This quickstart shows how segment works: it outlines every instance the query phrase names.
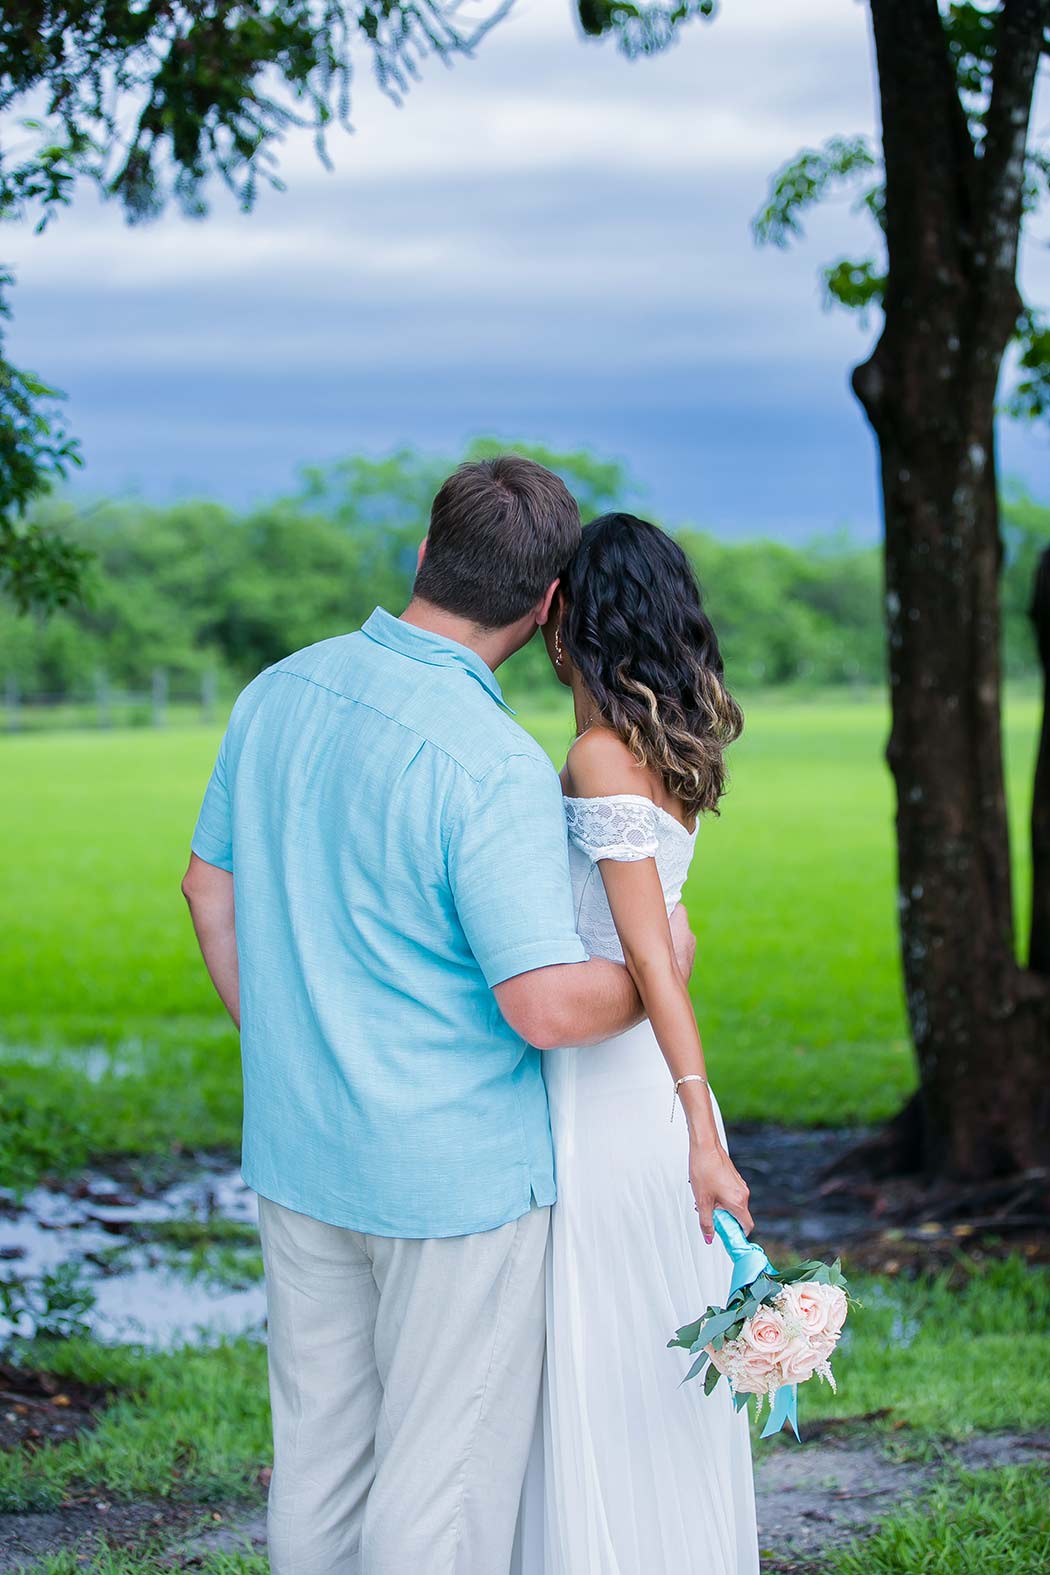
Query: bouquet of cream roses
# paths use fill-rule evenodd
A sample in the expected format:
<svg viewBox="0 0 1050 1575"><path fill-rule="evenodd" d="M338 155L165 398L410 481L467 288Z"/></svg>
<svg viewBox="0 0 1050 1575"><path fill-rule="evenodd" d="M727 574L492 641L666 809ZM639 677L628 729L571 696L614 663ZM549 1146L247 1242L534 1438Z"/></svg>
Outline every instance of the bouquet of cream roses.
<svg viewBox="0 0 1050 1575"><path fill-rule="evenodd" d="M749 1395L769 1396L770 1413L762 1437L778 1431L788 1420L797 1438L797 1385L816 1374L836 1388L829 1360L841 1336L849 1304L847 1284L837 1260L829 1265L813 1259L777 1272L762 1249L747 1239L735 1217L717 1208L713 1222L734 1263L730 1294L725 1307L709 1307L698 1320L678 1330L668 1346L688 1349L696 1358L683 1382L696 1377L706 1368L705 1393L711 1393L723 1375L727 1378L737 1410L747 1403Z"/></svg>

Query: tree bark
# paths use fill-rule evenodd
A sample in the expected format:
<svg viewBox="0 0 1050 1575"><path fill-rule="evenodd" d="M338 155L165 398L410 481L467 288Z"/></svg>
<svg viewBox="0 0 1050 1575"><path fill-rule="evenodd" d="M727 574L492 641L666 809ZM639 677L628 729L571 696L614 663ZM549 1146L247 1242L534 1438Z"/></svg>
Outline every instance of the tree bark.
<svg viewBox="0 0 1050 1575"><path fill-rule="evenodd" d="M1043 706L1041 731L1034 782L1031 822L1032 883L1032 917L1030 937L1029 968L1042 975L1050 977L1050 546L1042 552L1038 566L1031 611L1043 673Z"/></svg>
<svg viewBox="0 0 1050 1575"><path fill-rule="evenodd" d="M904 981L920 1076L918 1119L902 1125L918 1137L915 1165L933 1179L969 1183L1046 1165L1050 1135L1047 1068L1050 1045L1050 980L1020 968L1016 956L1000 722L999 525L993 413L1000 366L1019 308L1015 278L1026 134L1045 11L1041 0L1004 0L983 155L979 158L961 106L936 0L871 0L882 114L889 264L884 329L871 359L854 372L854 387L878 439L886 535L886 592L892 720L887 756L896 784L900 928Z"/></svg>

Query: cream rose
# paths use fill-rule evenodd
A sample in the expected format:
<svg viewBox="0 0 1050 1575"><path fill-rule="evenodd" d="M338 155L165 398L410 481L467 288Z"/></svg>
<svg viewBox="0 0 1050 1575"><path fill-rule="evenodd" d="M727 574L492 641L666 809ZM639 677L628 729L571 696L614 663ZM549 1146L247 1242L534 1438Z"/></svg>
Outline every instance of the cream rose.
<svg viewBox="0 0 1050 1575"><path fill-rule="evenodd" d="M845 1320L847 1309L846 1297L841 1288L818 1282L796 1282L787 1286L777 1295L776 1304L787 1320L811 1337L827 1334L837 1336Z"/></svg>
<svg viewBox="0 0 1050 1575"><path fill-rule="evenodd" d="M846 1295L841 1286L823 1285L820 1288L824 1294L826 1316L824 1332L837 1338L842 1329L847 1315L848 1303Z"/></svg>
<svg viewBox="0 0 1050 1575"><path fill-rule="evenodd" d="M780 1364L778 1355L771 1355L750 1347L745 1347L730 1375L734 1389L740 1393L764 1394L779 1383Z"/></svg>
<svg viewBox="0 0 1050 1575"><path fill-rule="evenodd" d="M728 1375L735 1362L739 1360L741 1346L738 1340L724 1342L721 1348L716 1350L710 1342L704 1348L711 1360L712 1365L723 1375Z"/></svg>
<svg viewBox="0 0 1050 1575"><path fill-rule="evenodd" d="M825 1356L818 1343L803 1335L791 1337L779 1355L779 1365L783 1382L787 1384L804 1382L809 1379Z"/></svg>
<svg viewBox="0 0 1050 1575"><path fill-rule="evenodd" d="M745 1324L740 1338L743 1344L755 1351L769 1355L775 1355L783 1349L787 1339L787 1335L782 1319L777 1311L770 1307L762 1306Z"/></svg>
<svg viewBox="0 0 1050 1575"><path fill-rule="evenodd" d="M812 1338L812 1343L824 1360L829 1359L836 1347L840 1338L840 1332L830 1333L826 1331Z"/></svg>
<svg viewBox="0 0 1050 1575"><path fill-rule="evenodd" d="M723 1343L722 1349L715 1351L710 1343L706 1348L714 1367L727 1378L735 1390L742 1393L765 1393L777 1381L778 1358L776 1354L762 1351L746 1344L741 1337Z"/></svg>

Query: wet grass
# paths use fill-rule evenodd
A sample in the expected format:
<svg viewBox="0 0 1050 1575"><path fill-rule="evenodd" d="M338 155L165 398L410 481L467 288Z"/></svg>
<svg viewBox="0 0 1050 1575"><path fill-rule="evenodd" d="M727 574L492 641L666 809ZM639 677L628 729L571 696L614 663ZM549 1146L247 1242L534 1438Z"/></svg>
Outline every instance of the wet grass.
<svg viewBox="0 0 1050 1575"><path fill-rule="evenodd" d="M257 1228L213 1214L207 1219L187 1218L137 1222L128 1228L125 1239L94 1255L115 1273L139 1257L143 1246L150 1248L151 1258L164 1263L188 1279L223 1289L240 1289L263 1278L263 1266Z"/></svg>
<svg viewBox="0 0 1050 1575"><path fill-rule="evenodd" d="M872 1536L832 1555L826 1566L829 1575L1032 1575L1050 1568L1050 1504L1047 1497L1045 1468L1009 1467L994 1471L953 1473L935 1486L929 1495L890 1519Z"/></svg>
<svg viewBox="0 0 1050 1575"><path fill-rule="evenodd" d="M805 1439L805 1421L886 1412L875 1425L881 1433L896 1437L904 1449L915 1450L931 1437L961 1438L978 1431L1050 1428L1050 1268L1033 1266L1018 1256L975 1263L963 1258L951 1269L912 1280L850 1274L851 1286L863 1305L851 1311L833 1366L839 1393L814 1378L799 1390L800 1428Z"/></svg>
<svg viewBox="0 0 1050 1575"><path fill-rule="evenodd" d="M0 1513L55 1508L77 1487L85 1484L120 1499L175 1497L205 1504L241 1498L252 1488L271 1451L264 1347L247 1339L165 1352L150 1352L127 1346L105 1347L83 1338L62 1342L37 1341L14 1352L39 1367L113 1390L114 1398L100 1413L95 1428L66 1443L0 1454Z"/></svg>
<svg viewBox="0 0 1050 1575"><path fill-rule="evenodd" d="M103 1548L93 1555L85 1556L72 1549L50 1557L33 1565L26 1575L155 1575L159 1569L175 1571L190 1568L198 1575L269 1575L269 1563L264 1555L249 1553L238 1554L218 1552L202 1556L196 1555L186 1562L166 1556L163 1545L159 1544L155 1549L130 1550L112 1547Z"/></svg>
<svg viewBox="0 0 1050 1575"><path fill-rule="evenodd" d="M41 1013L32 1027L24 1022L20 1036L0 1045L0 1177L3 1185L22 1189L46 1175L73 1176L98 1156L153 1156L191 1151L239 1150L241 1111L239 1043L231 1026L215 1015L131 1025L124 1019L70 1019ZM41 1037L35 1044L25 1044L34 1031Z"/></svg>

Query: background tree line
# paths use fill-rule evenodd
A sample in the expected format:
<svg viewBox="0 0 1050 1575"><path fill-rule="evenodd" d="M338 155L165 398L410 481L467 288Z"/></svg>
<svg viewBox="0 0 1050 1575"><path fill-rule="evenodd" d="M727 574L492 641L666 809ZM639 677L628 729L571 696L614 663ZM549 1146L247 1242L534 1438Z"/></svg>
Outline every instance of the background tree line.
<svg viewBox="0 0 1050 1575"><path fill-rule="evenodd" d="M354 458L306 473L299 493L240 513L208 500L153 506L138 501L100 502L86 507L57 497L36 505L40 520L92 555L87 599L42 621L18 617L12 607L0 607L0 673L15 678L23 694L89 697L100 671L116 686L141 689L157 666L168 669L174 688L189 688L210 668L229 691L290 650L359 624L378 602L397 610L407 599L431 498L451 462L404 450L382 461ZM796 547L765 539L730 542L688 526L677 533L696 569L723 645L730 681L741 688L799 682L817 685L882 682L885 662L879 546L857 543L844 533ZM1050 511L1019 495L1005 504L1004 663L1011 677L1034 673L1038 665L1027 611L1036 557L1050 538ZM580 500L585 519L617 505L645 510L623 468L585 453L554 453L531 444L526 451L557 469ZM521 654L510 677L512 687L527 688L544 674L539 646ZM478 439L467 452L476 458L506 445Z"/></svg>

